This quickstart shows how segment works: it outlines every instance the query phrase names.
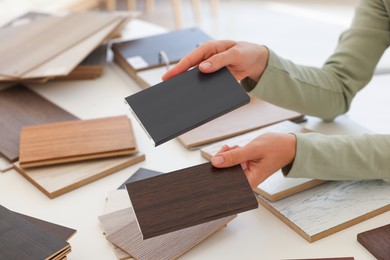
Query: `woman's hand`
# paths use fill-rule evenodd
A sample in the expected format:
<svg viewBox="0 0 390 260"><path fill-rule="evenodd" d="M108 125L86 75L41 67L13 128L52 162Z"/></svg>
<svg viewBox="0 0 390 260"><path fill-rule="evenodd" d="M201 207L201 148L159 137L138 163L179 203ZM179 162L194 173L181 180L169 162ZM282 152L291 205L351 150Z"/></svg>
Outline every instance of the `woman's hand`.
<svg viewBox="0 0 390 260"><path fill-rule="evenodd" d="M225 40L212 40L202 44L186 56L181 59L179 63L162 76L162 80L166 80L186 71L192 67L199 65L199 69L204 73L208 73L216 71L225 66L227 67L232 74L238 81L248 77L257 82L260 78L267 64L268 58L268 49L264 46L246 42L240 42Z"/></svg>
<svg viewBox="0 0 390 260"><path fill-rule="evenodd" d="M243 147L234 146L230 147L226 145L216 154L211 159L212 165L219 168L230 167L240 163L252 188L256 187L274 173L280 169L294 161L296 150L296 137L292 134L285 134L270 133L259 136Z"/></svg>

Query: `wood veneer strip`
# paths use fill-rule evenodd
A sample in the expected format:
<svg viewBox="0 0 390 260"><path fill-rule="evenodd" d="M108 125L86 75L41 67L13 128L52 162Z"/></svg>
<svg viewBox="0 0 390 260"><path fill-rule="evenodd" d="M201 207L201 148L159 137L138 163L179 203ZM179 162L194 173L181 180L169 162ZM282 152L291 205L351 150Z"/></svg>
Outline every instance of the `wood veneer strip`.
<svg viewBox="0 0 390 260"><path fill-rule="evenodd" d="M279 170L258 186L254 190L256 193L261 195L271 201L276 201L292 195L301 191L312 188L325 182L324 180L317 180L305 178L285 178L281 170ZM200 151L202 156L208 160L215 154L225 145L233 146L236 145L243 147L255 138L263 134L271 132L282 133L302 133L311 132L311 131L297 124L290 121L283 121L266 127L240 135L221 141L202 147Z"/></svg>
<svg viewBox="0 0 390 260"><path fill-rule="evenodd" d="M240 165L228 168L219 169L214 167L209 163L198 165L168 173L158 176L126 184L127 189L144 239L149 238L192 226L253 209L257 208L258 204L251 188Z"/></svg>
<svg viewBox="0 0 390 260"><path fill-rule="evenodd" d="M357 236L357 241L367 249L376 259L381 260L385 260L389 259L390 255L390 224L388 224L377 228L360 233Z"/></svg>
<svg viewBox="0 0 390 260"><path fill-rule="evenodd" d="M94 181L114 173L118 171L142 161L145 160L145 155L141 153L138 153L128 156L109 158L79 162L70 163L54 166L46 166L26 169L20 167L19 163L14 164L16 170L21 174L35 186L50 198L54 198L76 189Z"/></svg>
<svg viewBox="0 0 390 260"><path fill-rule="evenodd" d="M193 149L200 146L245 133L257 129L264 127L286 120L296 120L301 118L304 116L297 112L279 107L264 101L252 95L249 103L243 106L192 130L179 136L178 139L184 146L190 149Z"/></svg>
<svg viewBox="0 0 390 260"><path fill-rule="evenodd" d="M111 157L121 155L127 155L136 153L137 149L132 127L128 116L115 116L105 118L71 121L35 126L31 126L22 128L20 140L20 166L25 168L86 160L90 159Z"/></svg>
<svg viewBox="0 0 390 260"><path fill-rule="evenodd" d="M0 91L0 153L8 160L12 162L18 160L19 154L20 132L22 127L27 126L79 119L77 117L54 104L23 85L16 85Z"/></svg>

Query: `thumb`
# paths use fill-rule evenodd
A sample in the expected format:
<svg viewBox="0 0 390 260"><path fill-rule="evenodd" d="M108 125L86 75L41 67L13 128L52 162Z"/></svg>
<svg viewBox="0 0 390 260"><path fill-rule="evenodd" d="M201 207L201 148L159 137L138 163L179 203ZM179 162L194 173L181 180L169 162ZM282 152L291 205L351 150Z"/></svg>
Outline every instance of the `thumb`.
<svg viewBox="0 0 390 260"><path fill-rule="evenodd" d="M228 65L229 63L229 58L228 60L226 56L227 56L225 52L223 52L214 55L208 59L200 63L199 66L200 71L204 72L205 73L209 73L214 72Z"/></svg>
<svg viewBox="0 0 390 260"><path fill-rule="evenodd" d="M220 168L229 167L247 162L248 160L247 156L245 154L245 148L239 147L235 148L228 151L217 153L216 155L212 157L211 162L214 166Z"/></svg>

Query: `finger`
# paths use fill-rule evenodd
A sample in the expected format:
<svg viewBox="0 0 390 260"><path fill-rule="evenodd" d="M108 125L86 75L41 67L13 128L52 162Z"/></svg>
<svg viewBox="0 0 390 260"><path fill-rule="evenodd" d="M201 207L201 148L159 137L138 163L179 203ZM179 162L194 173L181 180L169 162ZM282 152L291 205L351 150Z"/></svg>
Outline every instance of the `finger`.
<svg viewBox="0 0 390 260"><path fill-rule="evenodd" d="M212 164L216 167L222 168L226 167L230 167L239 164L247 162L251 157L247 150L244 148L238 147L234 149L230 149L229 151L222 152L215 156L211 159Z"/></svg>

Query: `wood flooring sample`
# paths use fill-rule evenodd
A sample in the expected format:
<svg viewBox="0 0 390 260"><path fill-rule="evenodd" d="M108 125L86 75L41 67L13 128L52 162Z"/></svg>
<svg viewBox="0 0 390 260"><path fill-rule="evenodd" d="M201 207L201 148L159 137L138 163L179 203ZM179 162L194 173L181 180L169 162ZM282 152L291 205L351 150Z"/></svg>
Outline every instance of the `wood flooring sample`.
<svg viewBox="0 0 390 260"><path fill-rule="evenodd" d="M136 116L157 146L227 113L239 107L249 103L250 99L248 95L237 81L225 67L213 73L201 73L198 68L194 68L175 77L143 90L132 95L126 98L126 101Z"/></svg>
<svg viewBox="0 0 390 260"><path fill-rule="evenodd" d="M72 120L78 119L73 115L49 101L23 85L16 85L0 91L0 153L7 159L12 162L16 161L19 156L19 148L20 132L22 127L27 126L44 124Z"/></svg>
<svg viewBox="0 0 390 260"><path fill-rule="evenodd" d="M271 201L276 201L292 195L301 191L309 189L325 182L324 180L319 180L304 178L285 178L281 170L279 170L272 175L253 190ZM257 137L263 134L271 132L282 133L299 133L312 132L309 130L304 128L297 124L290 121L285 121L240 135L202 147L200 151L202 156L211 161L212 156L218 152L224 145L234 146L235 145L244 146Z"/></svg>
<svg viewBox="0 0 390 260"><path fill-rule="evenodd" d="M11 211L0 205L0 259L60 259L64 257L65 253L70 251L70 245L64 240L52 235L39 227L17 215Z"/></svg>
<svg viewBox="0 0 390 260"><path fill-rule="evenodd" d="M357 237L358 242L364 246L373 256L379 260L386 260L390 259L390 224L384 226L367 231L358 234Z"/></svg>
<svg viewBox="0 0 390 260"><path fill-rule="evenodd" d="M213 142L217 141L241 134L260 128L264 127L286 120L296 120L300 119L304 116L297 112L282 108L261 100L254 96L252 96L249 103L207 123L179 136L178 139L184 146L190 149Z"/></svg>
<svg viewBox="0 0 390 260"><path fill-rule="evenodd" d="M85 160L89 159L110 157L120 155L127 155L136 153L137 149L130 121L126 116L117 116L97 119L70 121L22 128L20 143L20 166L24 168Z"/></svg>
<svg viewBox="0 0 390 260"><path fill-rule="evenodd" d="M144 240L135 220L133 221L107 236L108 240L136 259L139 260L156 259L160 259L164 260L169 259L176 259L207 238L223 227L229 222L235 218L235 216L231 216L219 219L180 230L159 236Z"/></svg>
<svg viewBox="0 0 390 260"><path fill-rule="evenodd" d="M144 239L149 238L192 226L253 209L257 208L258 204L251 188L240 165L228 168L219 169L214 167L209 163L205 163L154 177L126 184L127 189Z"/></svg>
<svg viewBox="0 0 390 260"><path fill-rule="evenodd" d="M52 166L47 166L32 168L21 168L18 162L14 164L16 170L50 198L54 198L78 188L94 181L102 178L146 159L145 158L144 154L138 153L132 155L101 159L70 163Z"/></svg>

